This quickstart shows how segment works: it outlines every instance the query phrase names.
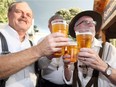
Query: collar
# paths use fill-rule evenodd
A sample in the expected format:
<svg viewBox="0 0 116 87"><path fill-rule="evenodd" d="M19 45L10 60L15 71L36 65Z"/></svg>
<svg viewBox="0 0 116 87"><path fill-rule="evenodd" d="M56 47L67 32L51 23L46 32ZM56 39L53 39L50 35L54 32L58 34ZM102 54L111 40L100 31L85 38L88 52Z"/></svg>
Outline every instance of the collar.
<svg viewBox="0 0 116 87"><path fill-rule="evenodd" d="M102 47L102 44L101 46L102 42L103 41L100 41L95 38L94 39L92 44L92 48L95 47Z"/></svg>
<svg viewBox="0 0 116 87"><path fill-rule="evenodd" d="M2 30L9 34L13 36L11 37L14 37L18 39L19 39L19 35L16 30L15 30L11 27L8 25ZM29 36L27 32L25 35L25 38L29 38Z"/></svg>

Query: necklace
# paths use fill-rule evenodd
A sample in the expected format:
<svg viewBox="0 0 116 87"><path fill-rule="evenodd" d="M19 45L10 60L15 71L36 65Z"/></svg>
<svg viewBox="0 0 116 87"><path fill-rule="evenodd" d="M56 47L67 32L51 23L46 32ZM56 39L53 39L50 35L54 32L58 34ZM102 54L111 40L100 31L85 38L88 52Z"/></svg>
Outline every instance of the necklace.
<svg viewBox="0 0 116 87"><path fill-rule="evenodd" d="M88 74L88 66L84 64L83 65L79 65L80 68L82 68L83 77L86 78Z"/></svg>
<svg viewBox="0 0 116 87"><path fill-rule="evenodd" d="M57 69L58 70L60 62L60 58L53 58L51 64L51 65L53 69Z"/></svg>
<svg viewBox="0 0 116 87"><path fill-rule="evenodd" d="M57 70L58 70L60 61L60 58L55 58L55 65Z"/></svg>

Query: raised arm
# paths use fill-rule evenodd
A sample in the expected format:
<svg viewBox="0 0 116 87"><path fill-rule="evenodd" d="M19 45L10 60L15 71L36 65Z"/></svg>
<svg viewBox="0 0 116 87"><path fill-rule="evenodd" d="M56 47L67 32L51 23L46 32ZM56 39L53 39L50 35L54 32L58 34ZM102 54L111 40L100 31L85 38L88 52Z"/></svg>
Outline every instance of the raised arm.
<svg viewBox="0 0 116 87"><path fill-rule="evenodd" d="M0 79L5 78L15 73L28 66L29 65L30 65L35 62L35 61L39 59L43 56L48 56L57 51L61 50L60 46L64 46L68 44L67 41L68 41L67 38L65 38L63 34L59 33L55 33L50 35L49 35L40 43L35 46L32 47L19 52L7 54L8 55L0 55Z"/></svg>

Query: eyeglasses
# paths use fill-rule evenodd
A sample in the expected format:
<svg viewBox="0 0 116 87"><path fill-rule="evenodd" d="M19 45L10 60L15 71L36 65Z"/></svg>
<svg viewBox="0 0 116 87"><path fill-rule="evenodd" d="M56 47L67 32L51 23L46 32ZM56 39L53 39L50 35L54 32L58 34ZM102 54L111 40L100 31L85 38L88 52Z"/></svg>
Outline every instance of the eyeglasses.
<svg viewBox="0 0 116 87"><path fill-rule="evenodd" d="M77 26L83 23L85 26L90 25L88 24L93 24L95 27L97 23L95 22L97 21L90 21L84 20L82 21L75 26Z"/></svg>

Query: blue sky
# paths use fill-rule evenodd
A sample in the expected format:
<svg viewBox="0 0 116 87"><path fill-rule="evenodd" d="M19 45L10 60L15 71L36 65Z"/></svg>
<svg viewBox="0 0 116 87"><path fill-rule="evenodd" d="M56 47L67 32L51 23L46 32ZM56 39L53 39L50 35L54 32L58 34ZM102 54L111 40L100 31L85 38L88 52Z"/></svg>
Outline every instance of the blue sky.
<svg viewBox="0 0 116 87"><path fill-rule="evenodd" d="M49 33L49 30L47 26L49 18L57 11L60 9L65 8L65 9L68 8L74 7L81 8L83 10L92 10L93 8L93 4L94 0L23 0L27 2L28 2L33 11L34 15L34 21L35 25L37 25L40 31L40 32L47 33L45 32ZM17 0L15 1L19 1L21 0Z"/></svg>

